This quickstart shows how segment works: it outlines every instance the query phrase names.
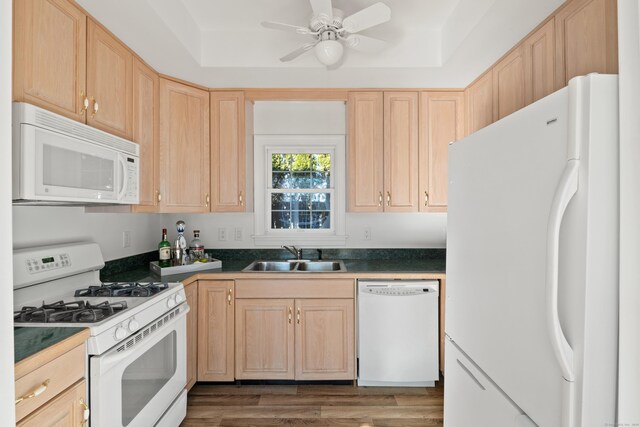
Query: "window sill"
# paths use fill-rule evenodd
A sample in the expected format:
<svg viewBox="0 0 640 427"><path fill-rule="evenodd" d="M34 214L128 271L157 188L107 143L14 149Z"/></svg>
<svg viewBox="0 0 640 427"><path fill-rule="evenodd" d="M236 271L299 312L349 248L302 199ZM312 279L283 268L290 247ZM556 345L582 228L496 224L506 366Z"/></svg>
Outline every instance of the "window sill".
<svg viewBox="0 0 640 427"><path fill-rule="evenodd" d="M309 235L303 236L291 235L287 236L281 235L277 236L269 235L253 235L254 241L257 246L291 245L308 246L345 246L348 236L344 235L341 236L337 235L313 236Z"/></svg>

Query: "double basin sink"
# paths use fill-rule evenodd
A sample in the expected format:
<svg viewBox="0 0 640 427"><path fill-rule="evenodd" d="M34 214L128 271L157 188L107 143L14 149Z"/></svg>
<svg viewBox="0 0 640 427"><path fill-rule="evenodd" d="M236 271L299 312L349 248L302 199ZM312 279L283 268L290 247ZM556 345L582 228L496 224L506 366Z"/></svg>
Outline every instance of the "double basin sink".
<svg viewBox="0 0 640 427"><path fill-rule="evenodd" d="M341 261L324 261L320 260L316 261L298 260L293 260L289 261L255 261L241 271L246 272L346 272L347 270L343 262Z"/></svg>

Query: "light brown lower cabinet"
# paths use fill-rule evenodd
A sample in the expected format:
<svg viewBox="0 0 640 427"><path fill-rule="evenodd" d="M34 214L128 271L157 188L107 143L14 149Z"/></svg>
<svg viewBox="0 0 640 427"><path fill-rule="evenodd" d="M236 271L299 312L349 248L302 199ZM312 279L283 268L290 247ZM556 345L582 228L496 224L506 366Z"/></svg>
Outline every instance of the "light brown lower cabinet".
<svg viewBox="0 0 640 427"><path fill-rule="evenodd" d="M234 280L213 281L209 280L200 280L198 284L198 310L197 335L198 339L197 346L197 381L234 381Z"/></svg>
<svg viewBox="0 0 640 427"><path fill-rule="evenodd" d="M198 345L198 283L197 281L185 286L186 301L190 308L190 310L187 314L187 371L187 382L186 386L187 390L190 390L197 380L197 367Z"/></svg>
<svg viewBox="0 0 640 427"><path fill-rule="evenodd" d="M341 379L355 379L355 336L354 299L238 299L236 305L236 379L336 380Z"/></svg>
<svg viewBox="0 0 640 427"><path fill-rule="evenodd" d="M86 425L84 418L85 404L87 402L86 393L86 384L83 379L71 387L25 418L17 424L17 427L81 426Z"/></svg>

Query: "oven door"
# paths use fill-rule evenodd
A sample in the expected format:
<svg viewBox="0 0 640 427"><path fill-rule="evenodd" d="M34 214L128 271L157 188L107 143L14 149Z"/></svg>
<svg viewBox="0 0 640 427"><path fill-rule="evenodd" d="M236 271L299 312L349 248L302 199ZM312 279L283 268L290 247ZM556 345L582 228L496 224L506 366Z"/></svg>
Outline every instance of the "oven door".
<svg viewBox="0 0 640 427"><path fill-rule="evenodd" d="M179 396L186 384L186 314L189 310L185 303L146 326L137 333L103 354L90 357L91 423L93 427L111 427L120 426L124 427L151 426L157 423L165 412Z"/></svg>

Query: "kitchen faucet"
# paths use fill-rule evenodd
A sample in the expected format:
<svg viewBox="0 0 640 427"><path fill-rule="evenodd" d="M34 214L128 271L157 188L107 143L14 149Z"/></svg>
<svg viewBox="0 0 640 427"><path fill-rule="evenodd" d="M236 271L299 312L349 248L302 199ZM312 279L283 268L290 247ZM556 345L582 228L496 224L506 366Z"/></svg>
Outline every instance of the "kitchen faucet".
<svg viewBox="0 0 640 427"><path fill-rule="evenodd" d="M296 259L301 260L302 258L302 248L299 248L295 246L291 246L283 245L282 248L286 250L295 256L296 256Z"/></svg>

